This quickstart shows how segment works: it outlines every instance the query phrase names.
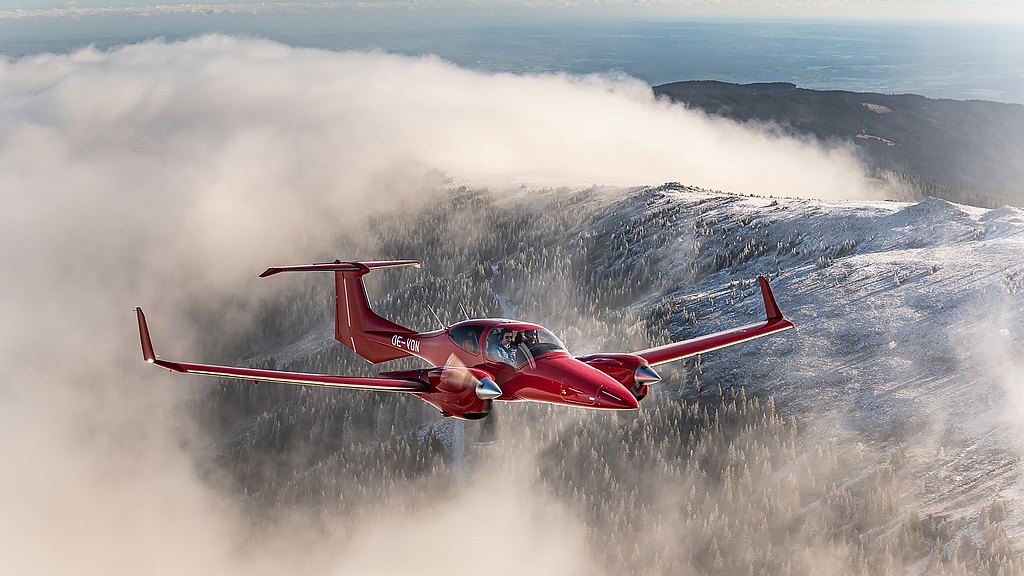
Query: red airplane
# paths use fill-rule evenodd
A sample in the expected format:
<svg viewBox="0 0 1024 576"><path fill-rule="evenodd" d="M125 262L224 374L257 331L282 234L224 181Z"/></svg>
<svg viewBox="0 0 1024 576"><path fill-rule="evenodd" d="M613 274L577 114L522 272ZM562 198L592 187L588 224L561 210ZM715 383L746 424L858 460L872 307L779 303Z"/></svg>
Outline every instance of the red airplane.
<svg viewBox="0 0 1024 576"><path fill-rule="evenodd" d="M421 266L417 260L339 262L269 268L260 277L294 271L334 272L336 288L336 339L373 364L410 356L422 358L433 366L429 368L384 372L375 378L302 373L166 361L155 354L142 308L136 308L144 360L173 371L229 378L313 386L411 393L440 410L443 416L475 421L489 415L494 401L532 401L599 409L625 410L638 408L638 402L648 394L648 386L661 379L651 367L793 328L793 324L781 314L766 279L758 277L768 320L634 353L610 353L573 357L553 333L536 324L505 319L476 319L459 322L441 330L417 332L376 315L369 305L361 278L373 269L406 266Z"/></svg>

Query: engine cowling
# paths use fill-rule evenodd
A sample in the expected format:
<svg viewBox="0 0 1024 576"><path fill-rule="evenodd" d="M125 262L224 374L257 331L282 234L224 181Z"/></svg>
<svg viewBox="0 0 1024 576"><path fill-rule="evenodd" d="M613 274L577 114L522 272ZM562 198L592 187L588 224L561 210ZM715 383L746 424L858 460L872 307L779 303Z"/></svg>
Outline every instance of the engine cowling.
<svg viewBox="0 0 1024 576"><path fill-rule="evenodd" d="M484 418L491 412L493 400L501 396L502 392L494 380L492 375L483 370L465 367L442 366L431 368L381 373L382 377L413 379L427 384L431 391L415 395L437 408L444 416L470 420L478 420Z"/></svg>
<svg viewBox="0 0 1024 576"><path fill-rule="evenodd" d="M614 353L616 354L597 354L578 357L577 359L603 372L623 384L639 402L650 392L648 386L661 380L660 376L648 364L646 360L633 354Z"/></svg>

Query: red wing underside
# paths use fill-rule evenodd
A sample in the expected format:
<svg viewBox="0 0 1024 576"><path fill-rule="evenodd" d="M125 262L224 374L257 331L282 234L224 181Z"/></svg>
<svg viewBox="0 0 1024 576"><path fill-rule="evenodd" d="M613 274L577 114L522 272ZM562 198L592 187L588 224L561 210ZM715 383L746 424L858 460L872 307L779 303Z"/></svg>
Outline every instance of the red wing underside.
<svg viewBox="0 0 1024 576"><path fill-rule="evenodd" d="M144 313L139 307L137 313L142 347L145 361L178 372L254 381L264 381L309 386L402 392L429 392L427 385L415 380L380 378L352 377L322 374L315 374L268 370L188 363L163 360L157 357L154 351Z"/></svg>
<svg viewBox="0 0 1024 576"><path fill-rule="evenodd" d="M758 280L764 302L767 318L766 322L734 328L688 340L656 347L634 353L643 358L651 365L661 364L716 350L793 328L794 324L783 316L775 300L767 281L759 275Z"/></svg>

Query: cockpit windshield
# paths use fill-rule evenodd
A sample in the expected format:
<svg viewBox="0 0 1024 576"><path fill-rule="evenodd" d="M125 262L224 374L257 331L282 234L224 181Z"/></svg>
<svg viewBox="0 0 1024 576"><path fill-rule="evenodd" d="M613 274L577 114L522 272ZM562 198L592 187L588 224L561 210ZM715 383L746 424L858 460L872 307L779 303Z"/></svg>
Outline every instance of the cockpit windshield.
<svg viewBox="0 0 1024 576"><path fill-rule="evenodd" d="M531 328L518 330L505 326L497 326L488 334L486 354L489 360L501 362L515 366L534 361L539 356L556 351L566 351L565 347L552 333L545 329L535 329Z"/></svg>

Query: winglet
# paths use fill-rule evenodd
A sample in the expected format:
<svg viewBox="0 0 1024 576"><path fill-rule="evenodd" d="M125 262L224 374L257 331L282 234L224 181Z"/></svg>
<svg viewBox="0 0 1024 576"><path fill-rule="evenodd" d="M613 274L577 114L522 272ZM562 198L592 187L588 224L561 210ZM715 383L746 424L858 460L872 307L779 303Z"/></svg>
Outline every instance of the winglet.
<svg viewBox="0 0 1024 576"><path fill-rule="evenodd" d="M140 306L136 308L143 354L146 362L169 369L174 371L183 373L187 371L180 363L159 359L154 351L146 319L143 311Z"/></svg>
<svg viewBox="0 0 1024 576"><path fill-rule="evenodd" d="M773 294L767 280L762 276L758 276L757 279L760 286L766 311L767 319L770 322L781 320L784 318L776 302Z"/></svg>
<svg viewBox="0 0 1024 576"><path fill-rule="evenodd" d="M143 354L145 360L150 363L155 363L156 359L144 312L141 307L137 307L136 310L137 314Z"/></svg>

